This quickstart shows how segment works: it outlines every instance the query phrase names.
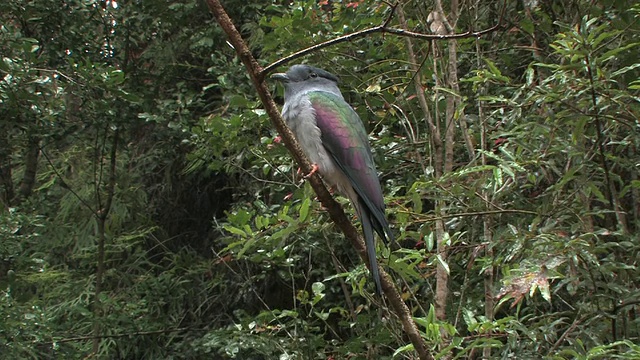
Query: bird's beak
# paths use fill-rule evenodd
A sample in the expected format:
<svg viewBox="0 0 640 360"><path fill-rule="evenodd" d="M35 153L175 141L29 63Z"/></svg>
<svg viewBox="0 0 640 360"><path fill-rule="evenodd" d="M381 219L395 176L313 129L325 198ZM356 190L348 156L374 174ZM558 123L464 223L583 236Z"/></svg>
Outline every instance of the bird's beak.
<svg viewBox="0 0 640 360"><path fill-rule="evenodd" d="M270 78L281 82L285 83L289 81L289 78L286 73L275 73L270 76Z"/></svg>

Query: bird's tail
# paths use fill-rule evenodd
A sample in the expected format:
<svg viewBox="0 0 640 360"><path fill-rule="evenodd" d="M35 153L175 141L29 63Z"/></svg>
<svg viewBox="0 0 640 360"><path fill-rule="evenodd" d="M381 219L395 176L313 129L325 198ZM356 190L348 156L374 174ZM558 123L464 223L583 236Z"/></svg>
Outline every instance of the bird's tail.
<svg viewBox="0 0 640 360"><path fill-rule="evenodd" d="M379 271L376 254L374 228L371 219L371 212L361 200L356 204L356 209L361 221L366 248L371 273L376 285L377 294L382 294L382 289Z"/></svg>

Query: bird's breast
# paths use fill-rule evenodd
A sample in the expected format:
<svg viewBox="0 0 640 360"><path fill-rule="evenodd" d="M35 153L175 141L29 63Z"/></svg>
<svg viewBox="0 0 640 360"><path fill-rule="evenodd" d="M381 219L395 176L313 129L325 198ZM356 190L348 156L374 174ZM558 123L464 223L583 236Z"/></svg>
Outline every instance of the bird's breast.
<svg viewBox="0 0 640 360"><path fill-rule="evenodd" d="M308 97L304 96L295 101L287 101L284 106L282 115L290 129L291 129L305 154L313 164L318 165L319 172L328 183L333 186L337 186L339 191L343 193L349 192L350 185L346 178L324 146L322 140L322 133L320 129L317 125L316 114Z"/></svg>

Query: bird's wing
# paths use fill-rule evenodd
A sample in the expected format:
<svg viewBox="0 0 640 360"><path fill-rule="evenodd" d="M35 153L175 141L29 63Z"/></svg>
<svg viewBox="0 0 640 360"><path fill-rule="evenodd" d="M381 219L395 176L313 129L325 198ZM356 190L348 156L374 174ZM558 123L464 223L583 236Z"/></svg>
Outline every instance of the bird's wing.
<svg viewBox="0 0 640 360"><path fill-rule="evenodd" d="M323 91L312 91L307 94L315 112L317 125L321 132L321 137L323 145L332 156L338 166L346 175L364 205L372 216L371 222L376 231L385 240L392 237L384 212L384 200L378 176L365 129L357 113L340 97L332 93ZM360 204L354 204L357 208ZM369 214L360 214L364 216Z"/></svg>

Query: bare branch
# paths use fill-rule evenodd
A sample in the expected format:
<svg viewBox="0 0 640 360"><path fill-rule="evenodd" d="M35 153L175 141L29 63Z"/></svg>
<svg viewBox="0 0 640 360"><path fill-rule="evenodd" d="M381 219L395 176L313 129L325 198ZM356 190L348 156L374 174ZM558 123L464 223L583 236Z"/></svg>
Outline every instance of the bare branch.
<svg viewBox="0 0 640 360"><path fill-rule="evenodd" d="M176 328L172 329L168 329L149 331L129 333L94 336L95 335L85 336L80 336L76 337L59 339L45 342L38 342L34 344L41 344L64 343L82 341L92 340L96 339L117 338L139 336L157 335L160 334L176 332L187 331L209 331L205 329Z"/></svg>
<svg viewBox="0 0 640 360"><path fill-rule="evenodd" d="M91 205L76 192L65 182L64 178L60 172L53 163L46 152L43 147L40 147L40 151L48 164L53 171L56 176L60 181L60 186L70 191L79 202L90 211L93 215L97 215L98 211L94 209Z"/></svg>
<svg viewBox="0 0 640 360"><path fill-rule="evenodd" d="M502 17L497 24L487 29L479 31L468 31L464 33L438 35L421 33L410 31L405 29L389 27L388 23L391 19L390 15L384 24L345 35L317 44L294 53L278 60L267 66L262 70L260 75L261 79L278 67L288 63L307 54L315 52L326 47L336 45L343 42L350 41L372 34L385 33L412 38L432 41L433 40L444 40L465 38L469 38L473 37L477 38L497 30L501 27ZM396 5L391 8L394 10Z"/></svg>

